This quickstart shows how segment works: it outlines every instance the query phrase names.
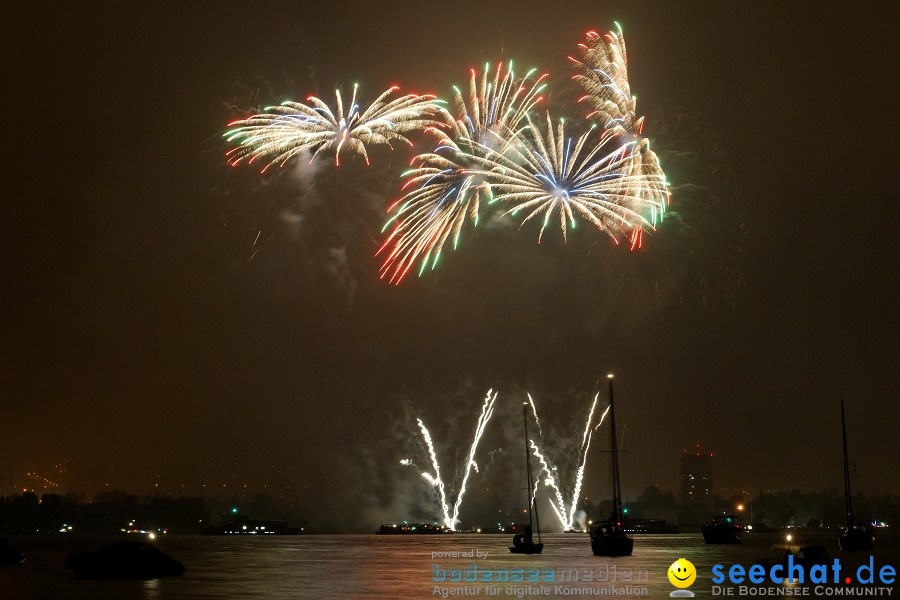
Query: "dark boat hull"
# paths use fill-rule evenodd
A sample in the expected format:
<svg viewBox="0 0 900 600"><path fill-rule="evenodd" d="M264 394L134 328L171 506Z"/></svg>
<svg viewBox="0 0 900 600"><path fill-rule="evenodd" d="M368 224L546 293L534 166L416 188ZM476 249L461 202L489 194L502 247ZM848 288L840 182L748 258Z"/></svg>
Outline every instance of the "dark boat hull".
<svg viewBox="0 0 900 600"><path fill-rule="evenodd" d="M868 551L873 549L874 545L874 537L871 532L861 531L855 531L846 533L839 538L839 545L842 551Z"/></svg>
<svg viewBox="0 0 900 600"><path fill-rule="evenodd" d="M633 552L633 539L624 535L618 536L596 536L592 537L591 542L592 551L594 555L599 556L617 557L618 556L630 556Z"/></svg>
<svg viewBox="0 0 900 600"><path fill-rule="evenodd" d="M182 575L185 571L184 564L169 557L149 544L128 541L115 543L95 552L85 552L69 556L65 564L80 577L92 579L137 579L144 580L162 577Z"/></svg>
<svg viewBox="0 0 900 600"><path fill-rule="evenodd" d="M8 538L4 537L0 539L0 566L11 566L20 564L24 562L26 558L26 553L18 551L8 546Z"/></svg>
<svg viewBox="0 0 900 600"><path fill-rule="evenodd" d="M26 553L8 549L0 549L0 566L11 566L23 563L26 559Z"/></svg>
<svg viewBox="0 0 900 600"><path fill-rule="evenodd" d="M766 557L756 561L755 564L761 566L767 571L777 564L786 568L791 564L801 566L805 569L810 569L815 566L830 567L831 559L825 547L820 544L808 544L803 546L784 544L775 544L770 549Z"/></svg>
<svg viewBox="0 0 900 600"><path fill-rule="evenodd" d="M731 527L726 527L710 526L704 525L702 528L702 534L706 544L737 544L741 543L740 532L737 528Z"/></svg>
<svg viewBox="0 0 900 600"><path fill-rule="evenodd" d="M544 546L543 543L539 543L535 544L516 546L510 546L508 547L511 553L518 554L540 554L542 551Z"/></svg>

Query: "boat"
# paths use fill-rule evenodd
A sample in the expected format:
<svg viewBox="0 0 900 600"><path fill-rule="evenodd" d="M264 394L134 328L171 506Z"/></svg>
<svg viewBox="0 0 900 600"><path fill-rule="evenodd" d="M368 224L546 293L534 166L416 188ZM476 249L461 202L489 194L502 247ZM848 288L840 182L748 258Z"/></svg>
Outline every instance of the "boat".
<svg viewBox="0 0 900 600"><path fill-rule="evenodd" d="M151 544L134 541L123 541L114 543L94 552L84 552L69 556L65 564L80 577L88 579L135 579L146 580L162 577L183 575L185 568L181 562L171 558Z"/></svg>
<svg viewBox="0 0 900 600"><path fill-rule="evenodd" d="M442 525L423 523L404 523L402 524L392 524L390 525L382 524L379 529L375 533L379 535L422 535L445 534L454 533L447 527Z"/></svg>
<svg viewBox="0 0 900 600"><path fill-rule="evenodd" d="M874 533L867 525L855 517L852 508L852 498L848 455L846 425L844 403L842 398L841 403L841 413L843 448L844 499L845 501L846 529L839 539L839 545L842 551L867 551L873 549L875 540Z"/></svg>
<svg viewBox="0 0 900 600"><path fill-rule="evenodd" d="M808 542L803 544L793 544L789 543L775 544L771 545L765 557L756 561L755 565L761 565L768 571L772 566L779 565L787 567L789 557L793 557L792 564L802 566L805 570L817 565L830 566L830 557L825 547L820 544L813 544Z"/></svg>
<svg viewBox="0 0 900 600"><path fill-rule="evenodd" d="M8 547L8 538L0 538L0 566L9 566L21 564L26 560L27 554Z"/></svg>
<svg viewBox="0 0 900 600"><path fill-rule="evenodd" d="M226 519L222 525L202 527L200 533L204 535L299 535L303 528L293 527L284 521L260 520L249 519L246 515L235 515Z"/></svg>
<svg viewBox="0 0 900 600"><path fill-rule="evenodd" d="M622 505L616 434L616 427L613 382L613 374L608 374L609 389L611 428L611 468L613 495L612 510L610 516L606 522L598 522L591 525L590 532L591 546L594 555L612 557L633 555L633 539L626 534L622 522Z"/></svg>
<svg viewBox="0 0 900 600"><path fill-rule="evenodd" d="M533 489L533 481L530 463L530 454L528 445L527 422L527 403L523 403L523 415L525 444L525 457L527 480L528 484L526 501L528 506L529 523L522 534L518 534L513 537L513 546L509 546L510 552L516 554L541 554L544 546L541 540L540 534L539 517L536 508L535 499ZM533 541L532 525L536 525L538 542ZM532 520L532 513L534 516L534 523Z"/></svg>
<svg viewBox="0 0 900 600"><path fill-rule="evenodd" d="M714 517L712 521L702 526L702 534L706 544L734 544L741 543L741 535L744 529L740 517L736 515L719 515Z"/></svg>
<svg viewBox="0 0 900 600"><path fill-rule="evenodd" d="M637 518L629 518L623 525L626 533L631 534L678 534L679 530L678 526L661 519Z"/></svg>

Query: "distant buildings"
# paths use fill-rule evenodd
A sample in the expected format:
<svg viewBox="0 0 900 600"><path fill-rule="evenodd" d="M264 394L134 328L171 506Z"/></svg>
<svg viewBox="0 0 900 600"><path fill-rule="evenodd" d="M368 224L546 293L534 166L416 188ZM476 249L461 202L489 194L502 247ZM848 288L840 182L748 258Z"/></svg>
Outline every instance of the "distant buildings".
<svg viewBox="0 0 900 600"><path fill-rule="evenodd" d="M681 500L682 504L705 503L709 502L713 484L712 480L713 474L713 454L702 450L700 444L696 444L695 448L691 451L685 450L681 459Z"/></svg>

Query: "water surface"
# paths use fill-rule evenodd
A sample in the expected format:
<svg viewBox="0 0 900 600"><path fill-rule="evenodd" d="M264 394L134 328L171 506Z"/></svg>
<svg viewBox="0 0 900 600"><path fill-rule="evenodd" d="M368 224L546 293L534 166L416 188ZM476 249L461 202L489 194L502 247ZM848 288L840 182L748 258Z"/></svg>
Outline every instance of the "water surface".
<svg viewBox="0 0 900 600"><path fill-rule="evenodd" d="M691 589L697 598L712 598L710 572L713 564L751 564L765 553L770 544L784 539L780 534L747 535L743 544L734 546L706 546L699 534L635 536L634 556L612 559L592 556L587 535L569 534L544 534L545 551L542 555L526 556L509 554L510 536L455 534L424 536L392 536L358 535L262 537L169 536L157 542L160 549L187 565L185 576L147 581L91 581L77 579L63 564L68 553L97 548L122 538L65 536L12 538L11 546L28 551L28 560L22 566L0 568L0 599L153 599L162 598L185 599L304 598L334 600L374 598L407 599L435 598L435 588L463 588L465 583L434 582L434 564L450 573L452 569L465 569L475 563L479 568L504 569L528 568L591 571L597 574L615 565L620 581L565 583L566 588L591 589L630 586L646 589L648 598L667 598L673 589L665 575L670 564L682 556L694 563L700 574ZM534 594L535 583L467 584L480 589L477 597L516 598L554 598L589 597L553 593L558 580L547 594ZM881 535L875 556L876 565L900 566L900 541L889 535ZM840 557L846 569L869 556L841 554L834 534L799 536L824 544L833 557ZM487 558L431 558L434 552L473 551L487 552ZM622 581L624 572L646 570L646 581ZM500 590L497 595L488 596L486 586Z"/></svg>

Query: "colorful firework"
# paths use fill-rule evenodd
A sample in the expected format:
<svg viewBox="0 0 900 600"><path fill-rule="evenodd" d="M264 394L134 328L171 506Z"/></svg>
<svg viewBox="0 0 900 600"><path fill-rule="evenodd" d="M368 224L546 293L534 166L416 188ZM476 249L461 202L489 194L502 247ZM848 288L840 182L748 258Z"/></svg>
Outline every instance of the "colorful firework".
<svg viewBox="0 0 900 600"><path fill-rule="evenodd" d="M430 95L407 94L390 100L397 87L390 87L363 110L357 102L357 84L348 103L337 89L333 106L311 95L305 103L287 102L231 124L225 138L236 145L226 153L230 165L260 162L263 174L273 165L283 166L292 158L313 159L321 153L332 155L339 166L342 154L360 155L368 165L371 147L400 141L413 145L407 136L415 131L435 133L438 141L432 151L415 156L404 176L403 196L388 208L387 238L375 254L384 256L379 276L397 284L417 265L419 274L436 267L449 240L455 249L466 226L477 226L488 205L496 205L497 214L522 216L521 226L540 216L539 244L550 221L557 217L564 241L582 219L606 232L616 242L627 237L632 249L642 246L644 231L653 230L665 214L670 199L667 179L643 132L644 118L636 116L636 103L630 89L625 41L620 27L602 36L588 31L586 43L579 44L580 59L570 57L580 71L574 77L587 92L580 100L591 105L592 130L578 137L567 137L562 119L555 127L547 114L547 127L536 126L532 111L543 98L547 74L537 76L535 69L518 78L510 64L486 65L480 74L472 68L467 91L454 86L452 106Z"/></svg>
<svg viewBox="0 0 900 600"><path fill-rule="evenodd" d="M586 143L594 134L594 127L576 139L566 137L564 120L560 120L555 129L548 113L546 133L542 133L531 121L502 149L492 155L490 164L483 160L482 170L475 170L490 180L494 196L492 201L511 206L503 215L526 213L521 225L538 216L543 217L538 242L554 214L558 213L559 224L565 241L568 228L575 228L578 216L607 233L616 241L619 234L628 234L632 248L640 245L644 228L653 229L664 214L668 200L667 196L657 197L647 191L667 188L664 174L645 172L642 161L644 153L637 139L618 144L615 134L606 129L594 144Z"/></svg>
<svg viewBox="0 0 900 600"><path fill-rule="evenodd" d="M602 36L593 31L587 32L587 43L578 44L583 60L569 57L581 72L572 78L580 83L587 93L578 102L588 101L594 109L587 118L598 118L604 129L637 135L641 134L644 118L636 118L636 99L631 94L628 76L626 48L621 28L616 22L618 31L611 31Z"/></svg>
<svg viewBox="0 0 900 600"><path fill-rule="evenodd" d="M631 93L629 81L626 48L621 26L616 22L617 30L609 32L602 36L592 31L587 33L587 43L579 43L581 60L569 56L579 71L573 78L580 83L586 93L578 102L588 102L594 110L588 114L588 119L597 119L604 130L626 139L635 141L632 152L634 157L632 174L643 184L633 192L648 202L668 205L669 191L657 155L651 150L649 140L643 137L644 117L636 115L636 99Z"/></svg>
<svg viewBox="0 0 900 600"><path fill-rule="evenodd" d="M263 113L230 123L233 128L224 134L229 142L238 142L237 146L227 153L231 165L236 166L245 159L251 164L263 158L268 160L262 172L274 165L282 166L291 158L308 151L314 157L321 152L334 151L335 161L339 166L342 151L360 155L369 163L367 145L391 145L395 140L413 145L404 134L439 125L436 115L442 111L442 102L429 95L407 94L391 100L387 98L399 88L395 85L384 92L363 111L357 101L357 84L354 84L352 97L348 105L344 103L340 89L335 91L336 105L334 110L318 97L310 96L307 100L308 104L288 101L279 106L270 107Z"/></svg>
<svg viewBox="0 0 900 600"><path fill-rule="evenodd" d="M454 117L445 111L447 130L433 128L439 139L434 151L416 156L410 164L416 166L403 175L409 177L402 190L412 189L387 209L389 213L396 211L385 225L384 230L394 224L394 228L376 255L391 246L381 268L381 278L390 275L389 282L399 283L417 260L421 258L420 275L429 264L436 267L445 243L452 237L454 250L458 244L461 231L466 223L478 224L481 205L490 195L490 179L478 170L498 146L504 146L519 129L521 123L542 97L547 73L534 78L534 68L522 78L516 78L511 61L504 75L503 64L499 63L491 79L487 63L480 78L472 68L467 95L454 85Z"/></svg>

